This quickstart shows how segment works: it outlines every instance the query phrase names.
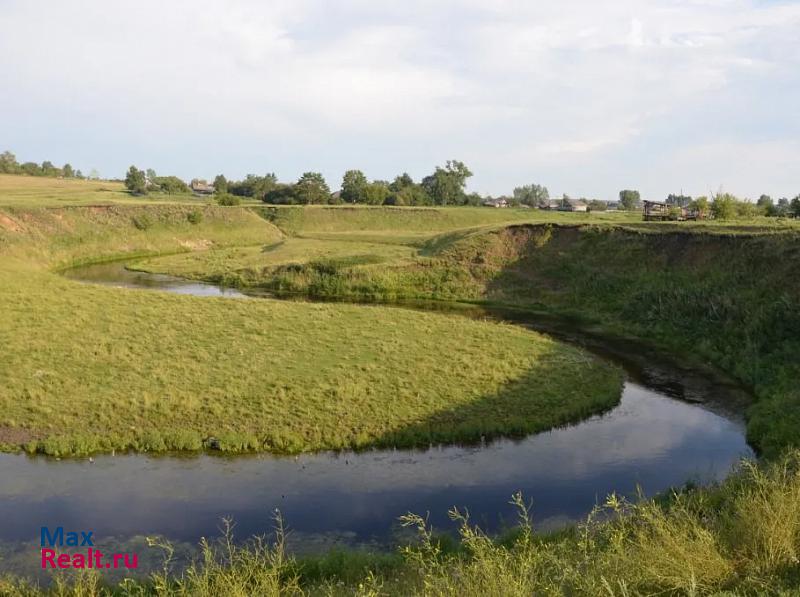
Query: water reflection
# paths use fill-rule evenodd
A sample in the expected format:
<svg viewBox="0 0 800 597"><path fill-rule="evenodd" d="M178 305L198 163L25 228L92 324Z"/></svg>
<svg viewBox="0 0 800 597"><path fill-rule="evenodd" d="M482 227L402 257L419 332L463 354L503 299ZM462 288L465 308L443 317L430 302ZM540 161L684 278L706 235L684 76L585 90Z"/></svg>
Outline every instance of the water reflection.
<svg viewBox="0 0 800 597"><path fill-rule="evenodd" d="M491 531L516 518L508 498L517 490L533 501L534 520L541 529L580 518L612 491L633 493L638 485L649 495L691 480L707 482L723 478L741 457L752 457L741 421L671 397L686 396L703 403L726 391L700 375L672 375L665 369L645 370L625 361L630 375L619 406L602 416L519 440L500 440L485 446L432 448L420 450L326 453L289 458L266 455L225 458L206 454L190 457L132 455L100 456L93 460L57 460L0 454L0 543L16 545L18 553L31 554L37 544L39 528L44 525L93 530L96 536L122 541L154 533L193 544L202 536L216 536L222 516L234 517L239 537L271 532L273 509L279 509L294 532L293 545L302 551L310 545L329 546L318 538L328 537L339 543L389 543L395 537L397 517L407 512L430 513L430 521L439 528L448 528L447 510L453 506L469 508L472 519ZM194 295L244 297L243 293L179 279L127 271L118 264L105 264L68 273L71 277L124 286L157 288ZM30 554L21 559L33 566Z"/></svg>

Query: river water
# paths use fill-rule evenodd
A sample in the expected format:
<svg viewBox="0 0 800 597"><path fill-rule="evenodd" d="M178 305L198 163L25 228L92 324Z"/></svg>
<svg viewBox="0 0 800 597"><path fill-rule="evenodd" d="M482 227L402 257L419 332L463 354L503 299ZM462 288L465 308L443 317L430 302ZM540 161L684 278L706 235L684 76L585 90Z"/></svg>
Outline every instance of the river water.
<svg viewBox="0 0 800 597"><path fill-rule="evenodd" d="M516 440L497 440L486 445L433 447L425 449L330 453L285 457L264 454L230 457L202 454L193 456L105 455L87 459L60 460L16 454L0 454L0 570L33 572L38 565L39 529L44 526L91 530L108 545L137 545L142 549L142 536L159 534L178 544L193 545L201 538L218 535L222 517L232 517L238 538L272 532L274 511L279 510L290 530L289 546L297 552L313 552L335 545L387 547L404 536L396 519L406 512L429 513L429 521L440 530L452 528L446 512L454 506L468 509L472 521L493 532L515 522L515 511L507 501L518 490L533 504L534 523L541 529L553 528L582 518L611 492L634 495L638 488L650 495L689 481L707 483L724 478L741 458L754 456L745 441L743 420L729 400L735 389L699 373L630 357L634 350L610 346L595 338L587 347L624 366L628 376L620 404L607 413L570 426ZM241 292L169 277L128 271L119 263L83 267L66 273L68 277L84 281L205 296L249 297ZM566 333L568 341L579 341L574 334Z"/></svg>

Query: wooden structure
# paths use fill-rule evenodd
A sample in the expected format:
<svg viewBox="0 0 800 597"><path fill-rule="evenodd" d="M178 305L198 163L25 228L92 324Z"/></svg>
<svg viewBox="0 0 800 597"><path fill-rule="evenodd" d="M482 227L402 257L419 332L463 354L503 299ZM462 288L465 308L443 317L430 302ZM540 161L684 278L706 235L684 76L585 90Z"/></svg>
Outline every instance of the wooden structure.
<svg viewBox="0 0 800 597"><path fill-rule="evenodd" d="M190 187L193 193L200 195L209 195L214 193L214 186L210 184L203 180L195 179L191 181Z"/></svg>
<svg viewBox="0 0 800 597"><path fill-rule="evenodd" d="M643 203L643 219L646 221L678 221L697 220L702 218L700 212L691 208L672 205L662 202L658 202L645 200Z"/></svg>

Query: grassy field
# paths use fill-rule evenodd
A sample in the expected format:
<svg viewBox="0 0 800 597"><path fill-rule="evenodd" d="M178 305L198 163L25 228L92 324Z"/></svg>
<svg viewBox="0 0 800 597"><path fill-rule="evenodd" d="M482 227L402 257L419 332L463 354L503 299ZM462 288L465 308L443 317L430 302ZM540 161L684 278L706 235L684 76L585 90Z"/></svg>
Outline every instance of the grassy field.
<svg viewBox="0 0 800 597"><path fill-rule="evenodd" d="M2 260L0 268L0 376L0 435L7 450L21 445L46 454L65 455L129 448L153 451L215 447L229 451L268 450L283 452L349 447L426 445L432 442L476 440L483 436L529 433L573 421L615 405L622 389L620 371L567 346L531 332L487 322L383 308L199 298L86 285L67 280L50 270L95 260L167 253L231 256L284 250L287 258L326 252L318 240L295 248L274 225L248 209L173 205L149 206L114 205L105 207L7 208L0 211ZM379 245L370 249L401 260L410 256L410 248Z"/></svg>
<svg viewBox="0 0 800 597"><path fill-rule="evenodd" d="M85 204L100 204L112 202L128 201L132 198L121 183L104 181L65 179L46 177L18 176L14 175L0 174L0 205L7 206L21 206L34 207Z"/></svg>
<svg viewBox="0 0 800 597"><path fill-rule="evenodd" d="M278 293L379 301L414 298L483 301L515 305L569 316L615 335L639 337L695 362L712 364L728 372L753 389L759 400L749 413L749 440L762 451L775 454L788 445L797 445L800 434L800 398L795 381L799 377L800 288L795 270L800 258L800 230L797 223L764 218L759 221L731 223L647 223L557 224L547 223L475 226L443 233L430 233L409 239L392 226L380 231L380 217L367 237L361 230L347 235L341 210L335 229L323 233L313 217L310 230L285 228L290 237L274 250L217 258L218 253L159 258L141 264L143 269L205 279L234 286L259 287ZM303 261L295 257L308 242L317 248L323 239L333 250L328 256L316 252ZM354 226L360 226L366 216L358 212Z"/></svg>
<svg viewBox="0 0 800 597"><path fill-rule="evenodd" d="M212 251L201 251L172 256L168 258L154 258L133 263L131 268L146 271L171 274L194 279L225 280L232 274L257 282L264 269L279 266L295 265L332 260L347 260L351 263L400 265L412 263L419 250L411 245L398 243L396 239L386 239L382 242L369 242L361 240L328 240L313 238L286 238L276 243L262 246L236 247Z"/></svg>

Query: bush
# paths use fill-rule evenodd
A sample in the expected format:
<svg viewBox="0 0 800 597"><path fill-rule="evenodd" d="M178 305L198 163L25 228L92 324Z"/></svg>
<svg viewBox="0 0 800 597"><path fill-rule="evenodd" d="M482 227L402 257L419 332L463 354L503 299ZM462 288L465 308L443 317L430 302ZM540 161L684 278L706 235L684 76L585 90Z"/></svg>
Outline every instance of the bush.
<svg viewBox="0 0 800 597"><path fill-rule="evenodd" d="M198 210L193 210L187 214L187 219L191 224L196 225L202 222L203 218L203 213Z"/></svg>
<svg viewBox="0 0 800 597"><path fill-rule="evenodd" d="M226 193L216 195L215 199L218 205L223 206L235 206L239 205L241 201L239 197L237 196Z"/></svg>

